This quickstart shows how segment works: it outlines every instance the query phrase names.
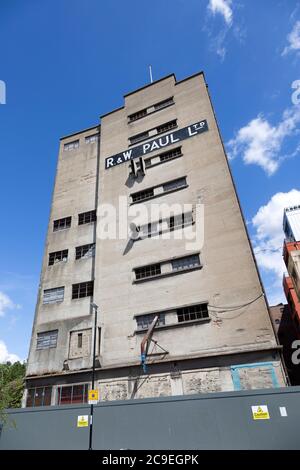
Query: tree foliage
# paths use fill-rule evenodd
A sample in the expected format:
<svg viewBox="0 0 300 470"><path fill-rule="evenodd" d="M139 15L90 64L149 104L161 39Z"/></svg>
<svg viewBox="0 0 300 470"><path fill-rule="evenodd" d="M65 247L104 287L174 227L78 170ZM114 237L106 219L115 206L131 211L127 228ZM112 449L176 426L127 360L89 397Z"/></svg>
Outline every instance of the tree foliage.
<svg viewBox="0 0 300 470"><path fill-rule="evenodd" d="M16 362L12 364L8 362L4 364L0 364L0 410L4 410L6 408L17 408L21 407L21 403L22 397L24 390L24 382L26 367L25 363Z"/></svg>

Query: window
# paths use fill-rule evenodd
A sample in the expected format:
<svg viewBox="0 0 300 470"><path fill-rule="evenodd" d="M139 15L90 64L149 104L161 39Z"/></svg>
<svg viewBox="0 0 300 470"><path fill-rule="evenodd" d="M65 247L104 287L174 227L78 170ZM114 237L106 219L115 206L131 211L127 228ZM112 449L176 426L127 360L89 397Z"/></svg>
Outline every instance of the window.
<svg viewBox="0 0 300 470"><path fill-rule="evenodd" d="M176 158L182 156L181 146L176 148L170 151L164 152L163 153L150 158L148 158L144 160L146 169L156 165L160 163L163 163Z"/></svg>
<svg viewBox="0 0 300 470"><path fill-rule="evenodd" d="M192 219L192 213L187 213L183 214L180 214L175 216L171 216L168 222L170 232L171 231L175 230L173 229L184 228L192 224L193 220Z"/></svg>
<svg viewBox="0 0 300 470"><path fill-rule="evenodd" d="M163 185L163 191L166 192L178 189L187 185L186 181L186 177L183 177L164 184Z"/></svg>
<svg viewBox="0 0 300 470"><path fill-rule="evenodd" d="M76 252L75 258L76 260L84 258L89 258L94 256L95 254L95 243L90 244L85 245L81 246L75 248Z"/></svg>
<svg viewBox="0 0 300 470"><path fill-rule="evenodd" d="M175 271L179 271L189 269L200 266L200 260L199 255L192 255L190 256L189 256L173 260L172 263L172 270Z"/></svg>
<svg viewBox="0 0 300 470"><path fill-rule="evenodd" d="M157 130L157 134L159 134L167 132L172 129L176 128L177 126L177 120L173 120L157 127L156 130Z"/></svg>
<svg viewBox="0 0 300 470"><path fill-rule="evenodd" d="M79 148L79 140L77 140L67 143L64 144L64 151L68 151Z"/></svg>
<svg viewBox="0 0 300 470"><path fill-rule="evenodd" d="M128 116L129 122L131 122L139 119L147 115L147 109L142 109L144 110L141 110Z"/></svg>
<svg viewBox="0 0 300 470"><path fill-rule="evenodd" d="M58 330L52 330L54 331L50 331L37 334L37 345L36 349L39 350L43 349L56 348L57 344Z"/></svg>
<svg viewBox="0 0 300 470"><path fill-rule="evenodd" d="M82 348L82 338L83 334L82 333L78 333L77 340L77 346L78 348Z"/></svg>
<svg viewBox="0 0 300 470"><path fill-rule="evenodd" d="M40 387L30 388L27 390L26 407L46 406L50 406L51 405L51 401L52 387L50 386L46 386L44 387Z"/></svg>
<svg viewBox="0 0 300 470"><path fill-rule="evenodd" d="M156 326L160 326L165 325L165 314L161 313L160 314L151 314L141 315L136 317L137 329L140 330L148 329L155 317L157 315L159 316L158 322L157 322Z"/></svg>
<svg viewBox="0 0 300 470"><path fill-rule="evenodd" d="M92 135L86 136L85 139L85 143L88 144L92 143L97 142L99 138L99 134L94 134Z"/></svg>
<svg viewBox="0 0 300 470"><path fill-rule="evenodd" d="M93 294L93 281L90 281L86 282L75 284L72 285L72 299L77 299L86 297L94 295Z"/></svg>
<svg viewBox="0 0 300 470"><path fill-rule="evenodd" d="M75 385L67 386L60 386L57 390L58 394L57 403L58 405L71 404L87 403L88 393L88 383L84 384Z"/></svg>
<svg viewBox="0 0 300 470"><path fill-rule="evenodd" d="M97 221L96 220L96 210L92 210L78 215L78 224L81 225L89 223Z"/></svg>
<svg viewBox="0 0 300 470"><path fill-rule="evenodd" d="M172 97L158 103L154 105L155 110L159 110L169 106L173 104L174 104L174 102L173 97Z"/></svg>
<svg viewBox="0 0 300 470"><path fill-rule="evenodd" d="M207 318L209 317L208 310L208 304L206 303L202 303L204 304L200 304L181 308L177 309L177 314L178 322L183 322L190 321Z"/></svg>
<svg viewBox="0 0 300 470"><path fill-rule="evenodd" d="M64 299L64 287L59 287L55 288L49 289L44 290L43 295L43 304L49 304L58 302L62 302Z"/></svg>
<svg viewBox="0 0 300 470"><path fill-rule="evenodd" d="M131 144L134 144L144 140L148 138L149 136L149 131L148 131L141 133L134 136L129 139Z"/></svg>
<svg viewBox="0 0 300 470"><path fill-rule="evenodd" d="M50 266L62 261L67 261L68 255L68 250L63 250L61 251L49 253L49 260L48 265Z"/></svg>
<svg viewBox="0 0 300 470"><path fill-rule="evenodd" d="M164 162L171 159L178 157L182 155L181 148L182 147L178 147L178 148L172 150L164 153L159 156L161 162Z"/></svg>
<svg viewBox="0 0 300 470"><path fill-rule="evenodd" d="M71 227L71 217L67 217L65 218L59 219L54 221L53 224L53 231L57 231L66 229Z"/></svg>
<svg viewBox="0 0 300 470"><path fill-rule="evenodd" d="M172 216L168 219L151 222L145 225L139 226L139 238L136 240L148 238L160 235L162 233L168 230L171 231L178 229L184 228L191 225L193 222L193 215L191 211L190 213L186 213L177 215L176 216ZM163 223L166 222L168 226L168 229L163 228Z"/></svg>
<svg viewBox="0 0 300 470"><path fill-rule="evenodd" d="M137 268L133 271L135 271L136 280L152 277L161 274L161 268L160 264L152 264L154 265L149 265L144 267L138 268Z"/></svg>
<svg viewBox="0 0 300 470"><path fill-rule="evenodd" d="M137 202L141 201L146 200L153 197L154 195L154 190L153 188L149 188L139 192L132 194L132 202Z"/></svg>

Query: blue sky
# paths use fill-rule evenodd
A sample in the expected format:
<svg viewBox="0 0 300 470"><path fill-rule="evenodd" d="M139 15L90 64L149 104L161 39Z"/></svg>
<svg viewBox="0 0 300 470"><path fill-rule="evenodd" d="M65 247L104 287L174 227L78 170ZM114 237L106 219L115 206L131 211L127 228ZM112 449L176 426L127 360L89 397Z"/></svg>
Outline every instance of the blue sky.
<svg viewBox="0 0 300 470"><path fill-rule="evenodd" d="M227 148L234 177L265 285L271 302L278 302L283 299L280 281L283 270L280 248L282 242L281 219L283 206L300 201L299 172L300 139L299 135L300 105L292 101L292 84L300 78L300 1L291 0L112 0L105 2L94 0L0 0L0 41L1 47L0 78L6 85L6 104L0 104L1 205L0 320L0 361L17 356L23 359L27 357L56 165L59 137L96 124L100 115L123 104L123 95L149 82L148 64L152 64L154 80L174 72L180 79L204 69L223 138Z"/></svg>

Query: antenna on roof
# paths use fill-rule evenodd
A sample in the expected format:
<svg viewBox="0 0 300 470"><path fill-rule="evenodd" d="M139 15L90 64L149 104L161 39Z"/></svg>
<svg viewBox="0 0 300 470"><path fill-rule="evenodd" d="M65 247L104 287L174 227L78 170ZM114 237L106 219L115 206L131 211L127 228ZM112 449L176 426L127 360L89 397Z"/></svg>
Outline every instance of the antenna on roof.
<svg viewBox="0 0 300 470"><path fill-rule="evenodd" d="M153 83L152 68L152 67L150 64L149 67L150 79L151 83Z"/></svg>

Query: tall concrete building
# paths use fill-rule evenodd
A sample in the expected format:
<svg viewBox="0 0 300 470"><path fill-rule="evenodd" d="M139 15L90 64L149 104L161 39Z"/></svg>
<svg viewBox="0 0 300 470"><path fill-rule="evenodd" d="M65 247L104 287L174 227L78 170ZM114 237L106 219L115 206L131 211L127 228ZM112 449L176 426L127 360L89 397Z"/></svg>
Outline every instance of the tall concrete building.
<svg viewBox="0 0 300 470"><path fill-rule="evenodd" d="M173 74L125 95L123 106L101 117L101 123L61 139L53 198L28 362L24 403L28 406L85 402L91 383L94 310L92 303L99 307L96 334L96 384L101 400L124 399L279 386L286 385L279 351L255 262L203 73L199 73L178 82ZM154 319L156 323L143 368L141 364L141 343Z"/></svg>

